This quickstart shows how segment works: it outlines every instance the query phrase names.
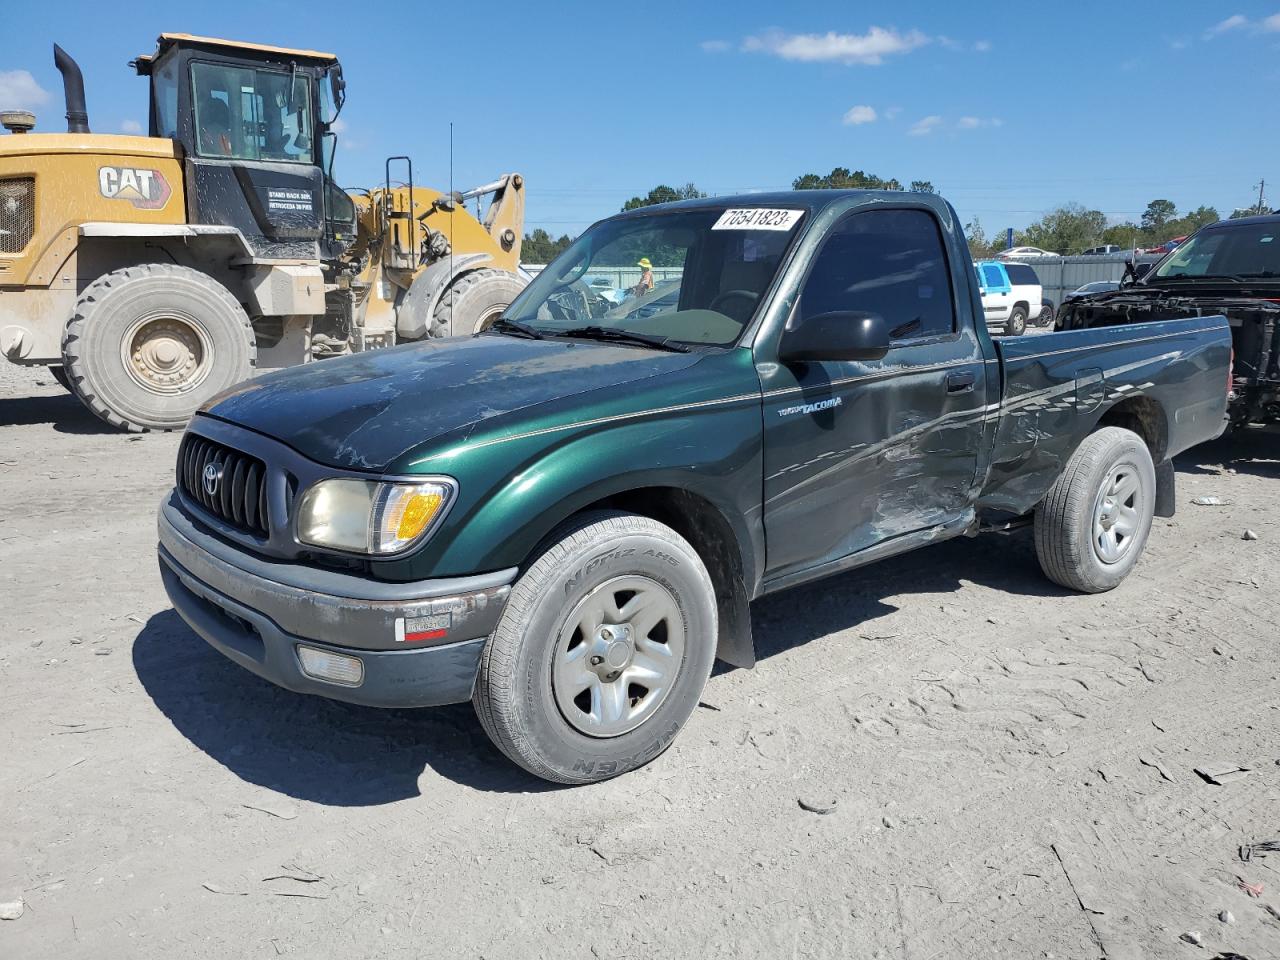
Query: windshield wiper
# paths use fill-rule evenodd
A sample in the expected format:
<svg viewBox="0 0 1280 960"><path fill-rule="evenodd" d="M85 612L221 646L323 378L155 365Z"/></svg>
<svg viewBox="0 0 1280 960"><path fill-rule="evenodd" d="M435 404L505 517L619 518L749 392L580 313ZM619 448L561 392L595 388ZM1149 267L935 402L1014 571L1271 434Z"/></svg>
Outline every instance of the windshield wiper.
<svg viewBox="0 0 1280 960"><path fill-rule="evenodd" d="M653 336L614 328L606 328L598 326L586 326L578 328L556 332L554 336L568 338L577 338L607 342L627 343L675 352L686 353L690 352L689 346L666 337Z"/></svg>
<svg viewBox="0 0 1280 960"><path fill-rule="evenodd" d="M524 322L505 317L499 317L488 329L538 340L546 339L545 335L534 327Z"/></svg>

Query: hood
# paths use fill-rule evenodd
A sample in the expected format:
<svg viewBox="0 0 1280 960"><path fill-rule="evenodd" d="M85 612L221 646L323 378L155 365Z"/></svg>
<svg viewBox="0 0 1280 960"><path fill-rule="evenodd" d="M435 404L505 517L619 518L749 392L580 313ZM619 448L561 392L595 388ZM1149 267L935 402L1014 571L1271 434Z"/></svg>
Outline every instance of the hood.
<svg viewBox="0 0 1280 960"><path fill-rule="evenodd" d="M534 340L497 335L484 335L472 338L427 341L304 365L261 376L212 399L200 412L245 427L281 441L314 461L342 468L378 471L414 446L448 435L461 440L480 422L594 390L631 383L687 368L701 359L698 353L681 354L624 346L565 340Z"/></svg>

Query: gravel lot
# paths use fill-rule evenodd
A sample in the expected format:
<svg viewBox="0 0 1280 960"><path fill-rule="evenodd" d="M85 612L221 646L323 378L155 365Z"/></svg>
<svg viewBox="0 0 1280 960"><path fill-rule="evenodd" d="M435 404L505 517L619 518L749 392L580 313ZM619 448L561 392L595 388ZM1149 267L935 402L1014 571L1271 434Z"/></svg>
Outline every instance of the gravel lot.
<svg viewBox="0 0 1280 960"><path fill-rule="evenodd" d="M1138 572L1111 595L1070 596L1041 578L1027 533L956 541L758 602L754 621L763 656L755 671L717 671L692 722L670 751L646 769L600 786L555 790L522 774L491 748L468 707L384 713L284 692L235 667L192 635L167 605L154 562L154 510L169 483L178 436L115 434L84 411L44 373L0 365L0 751L0 902L24 901L20 919L0 921L0 957L553 957L1197 958L1233 951L1252 960L1280 957L1280 852L1240 861L1240 844L1280 838L1280 691L1274 570L1280 557L1280 436L1259 433L1197 449L1179 461L1180 514L1158 523ZM1224 785L1208 784L1193 768L1225 762L1250 769ZM1221 496L1226 506L1192 506L1197 495ZM1254 898L1237 881L1263 886Z"/></svg>

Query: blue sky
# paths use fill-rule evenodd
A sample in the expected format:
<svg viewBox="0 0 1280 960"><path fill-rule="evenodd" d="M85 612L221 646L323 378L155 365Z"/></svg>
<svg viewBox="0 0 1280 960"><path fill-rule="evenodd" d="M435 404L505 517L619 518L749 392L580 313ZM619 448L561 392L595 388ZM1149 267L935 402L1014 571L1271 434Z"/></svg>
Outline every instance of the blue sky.
<svg viewBox="0 0 1280 960"><path fill-rule="evenodd" d="M454 122L454 184L459 190L515 169L528 178L527 224L572 234L655 184L691 181L713 194L786 187L796 175L844 166L902 180L930 179L967 220L977 215L988 233L1024 225L1061 202L1078 201L1118 219L1136 218L1151 198L1168 197L1181 209L1212 203L1224 214L1255 199L1259 178L1274 182L1273 198L1280 198L1280 123L1280 2L1003 4L843 3L488 3L476 5L224 2L215 4L129 3L108 16L102 4L10 1L4 15L9 41L0 48L0 107L24 105L37 111L40 130L62 130L61 84L49 51L56 40L78 59L86 77L91 125L100 132L132 131L146 121L146 85L125 64L152 48L159 31L187 32L334 51L342 59L349 87L337 174L346 186L376 186L385 154L411 154L419 181L442 187L448 183L448 122Z"/></svg>

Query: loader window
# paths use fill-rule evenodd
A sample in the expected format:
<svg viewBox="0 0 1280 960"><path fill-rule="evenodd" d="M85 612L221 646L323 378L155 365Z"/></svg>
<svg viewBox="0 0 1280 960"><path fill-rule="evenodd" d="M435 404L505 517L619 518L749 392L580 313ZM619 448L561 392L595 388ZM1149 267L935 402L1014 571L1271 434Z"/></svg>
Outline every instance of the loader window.
<svg viewBox="0 0 1280 960"><path fill-rule="evenodd" d="M312 116L309 75L300 73L291 79L289 73L195 62L192 66L192 87L194 96L197 151L201 156L210 158L313 163Z"/></svg>
<svg viewBox="0 0 1280 960"><path fill-rule="evenodd" d="M155 68L152 75L152 87L153 91L155 135L167 139L177 139L178 85L179 66L175 59L170 58L168 62Z"/></svg>

